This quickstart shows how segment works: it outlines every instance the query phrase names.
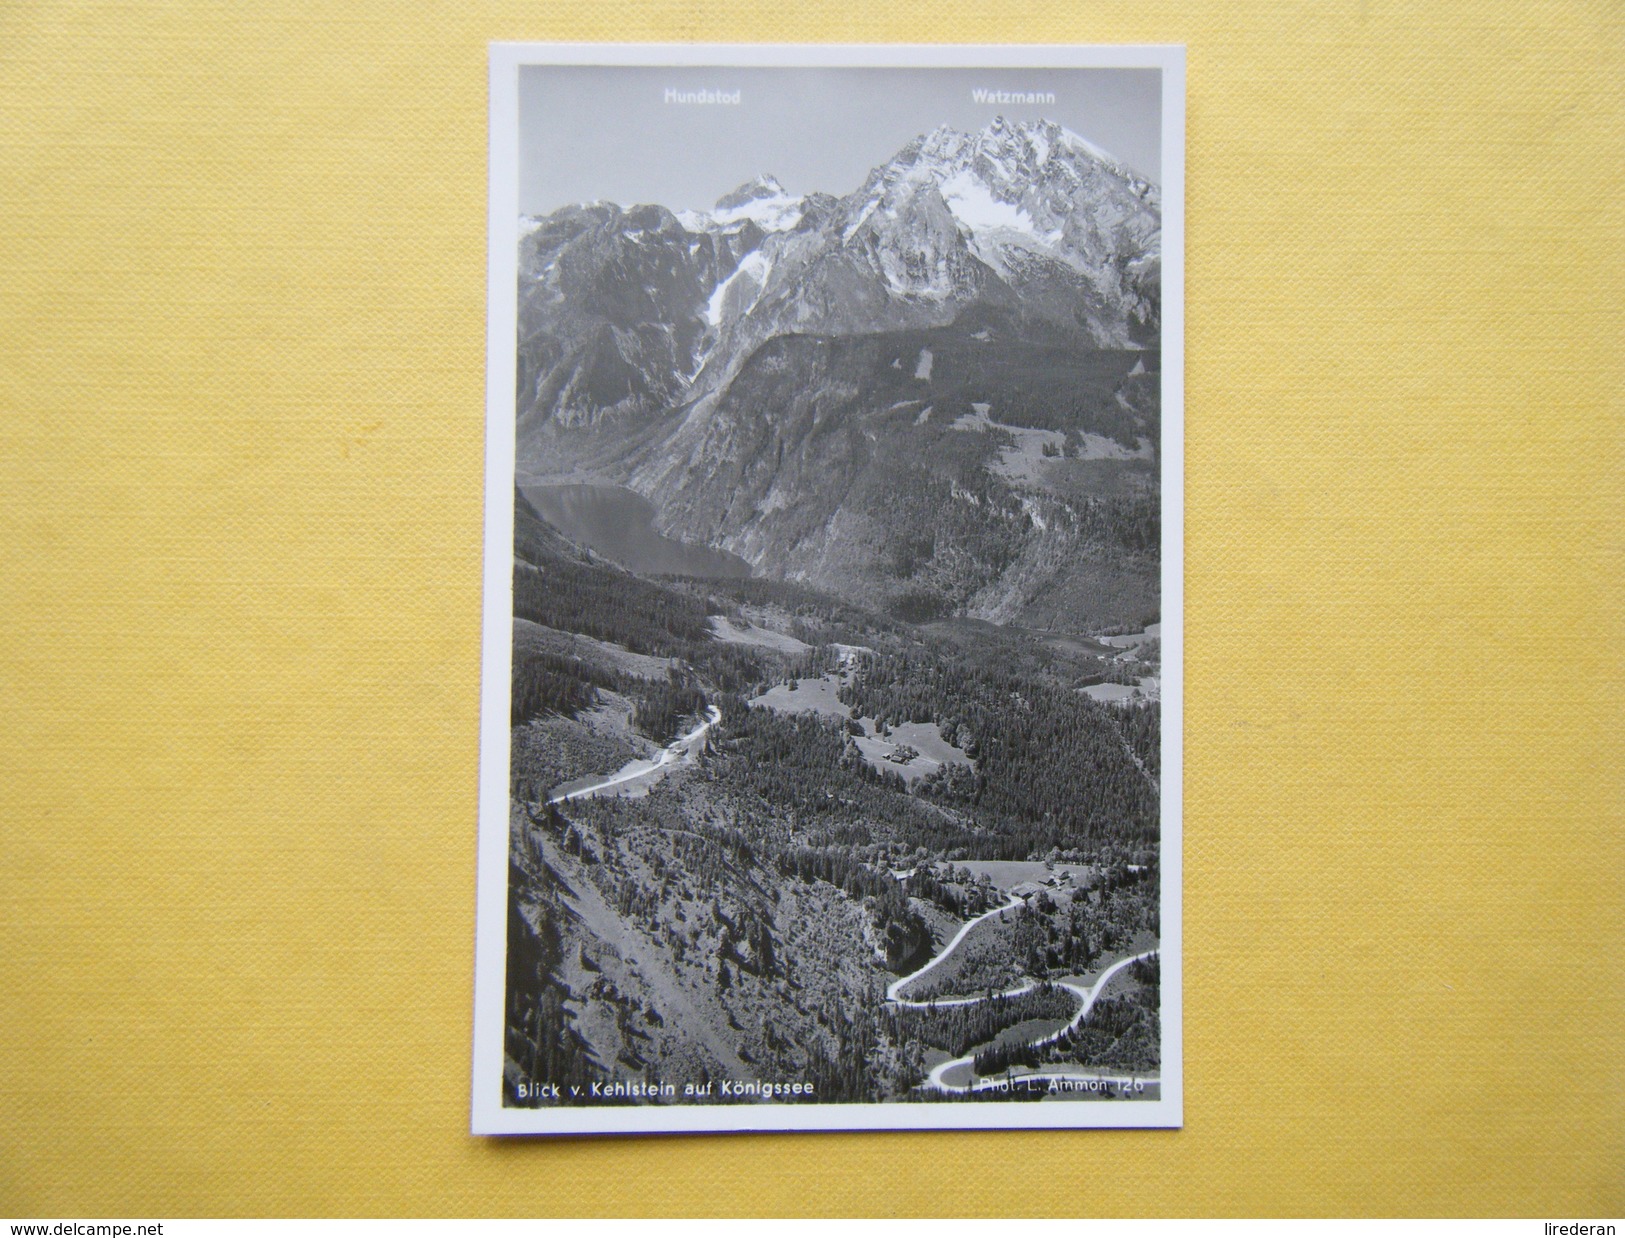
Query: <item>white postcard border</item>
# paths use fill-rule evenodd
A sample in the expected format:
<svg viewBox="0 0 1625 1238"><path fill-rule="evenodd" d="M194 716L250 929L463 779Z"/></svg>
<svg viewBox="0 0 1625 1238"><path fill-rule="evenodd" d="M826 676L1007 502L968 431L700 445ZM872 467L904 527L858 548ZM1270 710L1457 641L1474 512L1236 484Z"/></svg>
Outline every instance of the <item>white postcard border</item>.
<svg viewBox="0 0 1625 1238"><path fill-rule="evenodd" d="M489 241L484 582L471 1131L475 1134L573 1134L938 1129L1173 1128L1183 1126L1182 963L1183 487L1185 48L1173 45L840 45L497 43L490 46ZM1163 679L1161 733L1161 1094L1158 1100L1112 1103L954 1102L615 1106L596 1108L505 1108L501 1103L509 829L509 686L511 677L513 500L516 406L519 69L530 64L701 67L1156 68L1162 70L1162 487L1161 598Z"/></svg>

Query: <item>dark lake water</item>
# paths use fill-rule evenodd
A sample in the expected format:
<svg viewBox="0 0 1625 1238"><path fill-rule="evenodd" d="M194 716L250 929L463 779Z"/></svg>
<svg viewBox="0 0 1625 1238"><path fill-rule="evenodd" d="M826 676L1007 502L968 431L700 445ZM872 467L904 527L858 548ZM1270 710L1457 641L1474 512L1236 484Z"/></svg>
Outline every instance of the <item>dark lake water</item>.
<svg viewBox="0 0 1625 1238"><path fill-rule="evenodd" d="M522 493L543 517L571 539L635 572L649 574L678 574L708 577L747 577L752 573L746 561L725 551L674 540L659 533L652 525L657 510L647 499L624 487L597 484L521 485Z"/></svg>

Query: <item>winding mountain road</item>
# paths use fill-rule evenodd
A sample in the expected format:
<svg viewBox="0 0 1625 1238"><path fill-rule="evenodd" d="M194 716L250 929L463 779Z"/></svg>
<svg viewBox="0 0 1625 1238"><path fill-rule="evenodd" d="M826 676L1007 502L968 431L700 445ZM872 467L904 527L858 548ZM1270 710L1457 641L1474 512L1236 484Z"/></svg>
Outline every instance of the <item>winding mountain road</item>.
<svg viewBox="0 0 1625 1238"><path fill-rule="evenodd" d="M708 731L721 720L721 711L716 705L708 706L706 719L695 728L672 742L653 760L633 761L614 774L563 784L548 797L548 804L557 804L594 796L647 778L650 786L680 764L693 758L703 744Z"/></svg>
<svg viewBox="0 0 1625 1238"><path fill-rule="evenodd" d="M997 994L952 999L914 1000L900 997L901 990L945 961L979 923L1022 905L1024 900L1013 895L1009 902L981 914L966 922L944 948L921 968L889 984L886 993L887 1001L901 1007L919 1009L958 1007L1025 993L1038 987L1038 982L1029 977L1018 986ZM1119 960L1106 969L1089 988L1063 981L1051 982L1079 997L1079 1008L1067 1024L1050 1034L1029 1042L1029 1048L1040 1048L1057 1041L1081 1025L1105 987L1120 970L1157 953L1153 950ZM964 1085L946 1083L944 1076L957 1067L974 1064L974 1054L946 1061L934 1066L920 1087L958 1094L1008 1088L1009 1080L1005 1077L976 1078ZM1060 1069L1026 1072L1015 1079L1078 1084L1081 1090L1095 1090L1093 1085L1160 1082L1154 1078L1113 1076Z"/></svg>
<svg viewBox="0 0 1625 1238"><path fill-rule="evenodd" d="M1024 903L1020 897L1012 896L1009 902L985 912L966 922L944 948L921 968L889 985L886 992L887 1000L906 1007L923 1008L932 1006L961 1005L986 999L980 998L961 999L950 1001L914 1001L902 998L898 995L904 987L942 963L977 925L989 918L1020 907ZM1026 986L1010 992L1022 992L1033 985L1029 981Z"/></svg>
<svg viewBox="0 0 1625 1238"><path fill-rule="evenodd" d="M1089 989L1063 981L1053 982L1059 987L1067 989L1080 998L1080 1008L1065 1026L1048 1035L1029 1042L1030 1047L1039 1048L1057 1041L1078 1027L1086 1019L1099 995L1116 973L1136 962L1152 956L1157 951L1149 951L1122 959L1105 970ZM940 1063L930 1071L923 1086L950 1093L966 1093L1006 1087L1006 1080L1002 1077L979 1079L963 1086L946 1083L943 1076L956 1067L975 1063L974 1054ZM1016 1078L1098 1083L1124 1082L1124 1077L1086 1073L1061 1069L1036 1071L1021 1075ZM1151 1083L1159 1080L1134 1076L1134 1082ZM1034 987L1030 980L1027 987Z"/></svg>

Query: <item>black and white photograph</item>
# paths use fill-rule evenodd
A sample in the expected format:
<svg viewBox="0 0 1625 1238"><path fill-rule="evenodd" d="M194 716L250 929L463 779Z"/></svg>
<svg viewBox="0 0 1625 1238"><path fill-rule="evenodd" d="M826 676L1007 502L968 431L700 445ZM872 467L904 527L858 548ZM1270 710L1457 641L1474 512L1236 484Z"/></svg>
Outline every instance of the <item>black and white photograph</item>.
<svg viewBox="0 0 1625 1238"><path fill-rule="evenodd" d="M487 539L473 1113L476 1133L1179 1125L1183 58L1178 48L694 47L497 45L492 50Z"/></svg>

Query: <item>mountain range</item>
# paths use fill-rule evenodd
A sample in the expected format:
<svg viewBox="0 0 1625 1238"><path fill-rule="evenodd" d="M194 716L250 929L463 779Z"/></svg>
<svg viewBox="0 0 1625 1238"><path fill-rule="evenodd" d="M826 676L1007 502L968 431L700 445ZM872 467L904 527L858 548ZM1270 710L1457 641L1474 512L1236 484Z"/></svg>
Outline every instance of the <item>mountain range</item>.
<svg viewBox="0 0 1625 1238"><path fill-rule="evenodd" d="M792 195L770 175L745 183L702 213L654 205L581 204L522 221L519 261L518 466L521 485L581 482L626 486L653 504L660 534L729 551L762 575L804 582L919 620L955 615L1079 631L1154 617L1157 609L1160 290L1160 190L1060 124L996 120L977 135L941 127L910 142L849 193Z"/></svg>

